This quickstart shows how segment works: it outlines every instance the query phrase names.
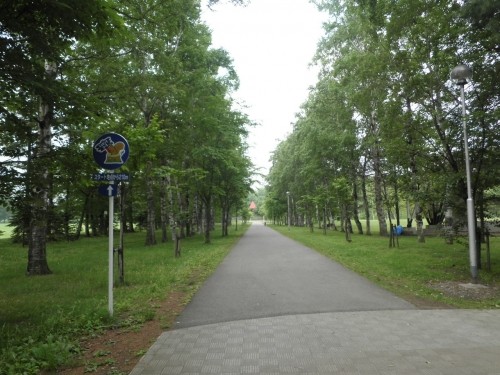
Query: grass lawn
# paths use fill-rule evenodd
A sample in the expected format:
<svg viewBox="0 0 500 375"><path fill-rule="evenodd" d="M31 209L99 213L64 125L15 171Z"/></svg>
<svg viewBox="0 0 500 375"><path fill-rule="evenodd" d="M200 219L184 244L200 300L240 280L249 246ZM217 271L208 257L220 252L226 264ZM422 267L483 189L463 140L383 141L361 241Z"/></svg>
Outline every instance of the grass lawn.
<svg viewBox="0 0 500 375"><path fill-rule="evenodd" d="M110 328L127 327L133 328L153 319L160 304L172 293L182 294L185 304L202 283L215 269L249 226L240 226L237 232L232 227L229 237L221 238L219 230L213 233L212 244L206 245L200 235L182 241L182 256L174 259L172 242L151 247L144 247L145 233L127 234L125 240L125 285L116 285L114 291L114 316L109 318L107 289L108 281L108 265L107 238L84 238L79 241L50 243L47 252L51 275L32 277L25 276L27 260L27 248L12 244L9 239L0 239L0 263L2 271L0 275L0 374L37 374L42 369L52 370L71 361L79 351L78 343L81 338L101 332Z"/></svg>
<svg viewBox="0 0 500 375"><path fill-rule="evenodd" d="M0 239L5 238L9 238L11 234L13 228L8 226L8 224L6 223L0 223Z"/></svg>
<svg viewBox="0 0 500 375"><path fill-rule="evenodd" d="M467 239L455 240L453 245L447 245L442 237L427 237L425 243L418 243L415 236L399 236L399 248L389 248L389 238L375 234L371 236L352 234L352 242L347 242L343 233L329 230L325 236L318 228L312 234L308 228L292 227L290 232L286 226L271 226L276 230L338 262L389 290L411 301L419 301L445 304L451 306L466 308L500 308L500 238L494 237L490 238L492 271L480 270L480 283L490 286L489 290L493 292L479 298L463 297L444 292L436 286L441 285L456 285L471 282ZM483 264L486 257L483 249L482 256Z"/></svg>

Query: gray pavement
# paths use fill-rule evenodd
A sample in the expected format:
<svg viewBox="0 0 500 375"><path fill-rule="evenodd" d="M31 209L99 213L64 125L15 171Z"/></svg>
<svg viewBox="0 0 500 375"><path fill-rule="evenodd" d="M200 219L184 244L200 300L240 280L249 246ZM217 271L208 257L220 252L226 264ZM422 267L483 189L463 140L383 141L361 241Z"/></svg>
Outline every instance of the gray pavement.
<svg viewBox="0 0 500 375"><path fill-rule="evenodd" d="M204 285L179 317L175 328L253 318L295 314L341 311L412 309L412 305L316 252L292 240L261 224L254 224Z"/></svg>
<svg viewBox="0 0 500 375"><path fill-rule="evenodd" d="M254 224L182 313L174 330L163 333L136 366L130 375L165 374L435 374L500 374L500 310L417 310L411 305L324 257L264 226Z"/></svg>

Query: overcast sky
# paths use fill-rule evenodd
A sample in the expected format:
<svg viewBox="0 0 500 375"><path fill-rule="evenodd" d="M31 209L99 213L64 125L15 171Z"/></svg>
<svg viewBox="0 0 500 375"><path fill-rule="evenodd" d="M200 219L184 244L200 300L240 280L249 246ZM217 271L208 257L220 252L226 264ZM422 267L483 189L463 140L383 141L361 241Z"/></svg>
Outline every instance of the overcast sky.
<svg viewBox="0 0 500 375"><path fill-rule="evenodd" d="M309 67L316 49L317 43L323 34L322 25L325 16L317 11L316 7L307 0L251 0L248 6L236 6L224 1L209 10L204 10L202 18L212 31L213 43L214 48L221 47L228 51L234 61L234 65L240 80L240 88L234 97L249 107L243 110L251 119L260 125L252 129L248 141L250 147L249 155L256 166L262 168L262 173L267 174L270 166L269 158L279 141L284 139L291 132L293 123L302 103L307 99L308 88L316 83L317 68Z"/></svg>

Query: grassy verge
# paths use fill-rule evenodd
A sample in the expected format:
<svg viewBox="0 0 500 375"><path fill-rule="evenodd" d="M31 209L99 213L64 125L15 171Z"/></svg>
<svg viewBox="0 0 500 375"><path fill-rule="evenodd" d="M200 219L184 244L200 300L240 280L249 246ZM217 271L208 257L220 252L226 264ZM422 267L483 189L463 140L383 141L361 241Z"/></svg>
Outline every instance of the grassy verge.
<svg viewBox="0 0 500 375"><path fill-rule="evenodd" d="M7 225L9 224L6 223L0 223L0 239L5 238L9 238L11 234L13 228Z"/></svg>
<svg viewBox="0 0 500 375"><path fill-rule="evenodd" d="M284 226L273 226L274 229L338 262L400 296L409 300L419 299L464 308L500 308L500 297L499 293L482 298L472 299L449 295L433 287L439 284L453 282L470 283L468 247L464 241L457 241L452 245L446 245L442 237L427 237L425 243L418 243L416 237L410 236L403 236L399 238L399 248L389 248L389 241L388 237L357 235L353 234L351 243L346 241L343 233L332 231L328 231L325 236L320 229L311 234L308 228L302 228L292 227L290 231ZM496 289L500 286L500 238L491 238L491 253L492 271L488 272L484 270L480 270L480 282Z"/></svg>
<svg viewBox="0 0 500 375"><path fill-rule="evenodd" d="M107 238L86 238L76 242L62 242L50 244L48 250L48 262L53 274L40 277L26 277L27 249L10 243L8 239L0 239L0 262L2 269L0 276L0 374L36 374L42 369L52 370L70 362L79 351L78 343L82 338L112 328L139 325L154 318L157 306L172 292L182 292L187 302L202 283L215 269L248 227L241 227L237 232L232 231L228 237L223 238L214 233L212 244L206 246L200 236L182 240L182 257L173 258L172 242L151 247L144 247L144 233L128 234L125 241L125 285L116 285L114 293L114 317L110 318L107 309Z"/></svg>

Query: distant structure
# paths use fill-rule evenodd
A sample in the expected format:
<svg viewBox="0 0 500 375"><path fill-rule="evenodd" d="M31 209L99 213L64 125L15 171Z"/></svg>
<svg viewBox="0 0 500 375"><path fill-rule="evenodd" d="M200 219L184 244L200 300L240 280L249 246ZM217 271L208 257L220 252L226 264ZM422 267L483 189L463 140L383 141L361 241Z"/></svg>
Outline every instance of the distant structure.
<svg viewBox="0 0 500 375"><path fill-rule="evenodd" d="M257 207L256 206L255 202L253 201L252 201L249 206L249 210L254 211L255 211Z"/></svg>

